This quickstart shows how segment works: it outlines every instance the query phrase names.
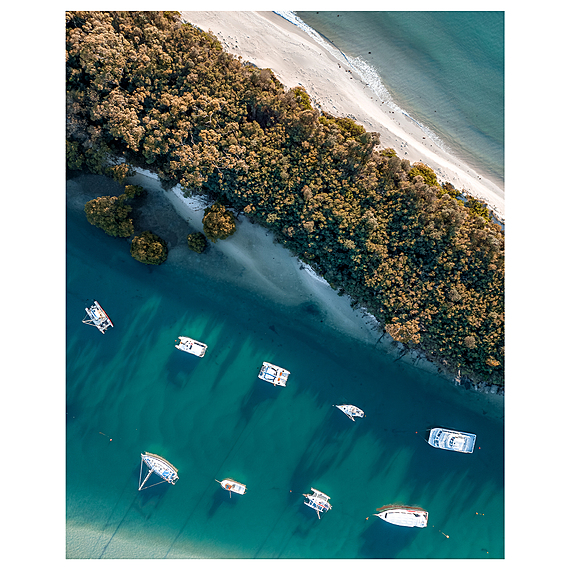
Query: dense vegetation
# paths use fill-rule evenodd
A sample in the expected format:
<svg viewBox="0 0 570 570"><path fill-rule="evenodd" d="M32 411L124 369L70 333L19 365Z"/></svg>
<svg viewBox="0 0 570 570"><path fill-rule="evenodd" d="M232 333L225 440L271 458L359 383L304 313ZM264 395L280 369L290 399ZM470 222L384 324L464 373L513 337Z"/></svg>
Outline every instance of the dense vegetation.
<svg viewBox="0 0 570 570"><path fill-rule="evenodd" d="M132 241L130 251L133 258L145 264L159 265L166 261L168 254L168 249L166 241L149 231L143 231L140 236L135 236Z"/></svg>
<svg viewBox="0 0 570 570"><path fill-rule="evenodd" d="M133 221L129 215L132 210L131 206L124 203L129 197L125 194L118 196L101 196L86 203L84 210L89 223L101 229L109 235L116 237L130 237L134 232L134 228Z"/></svg>
<svg viewBox="0 0 570 570"><path fill-rule="evenodd" d="M233 213L226 209L224 205L217 202L206 208L202 221L205 236L211 241L215 242L219 239L223 240L235 233L236 229L235 217Z"/></svg>
<svg viewBox="0 0 570 570"><path fill-rule="evenodd" d="M193 251L199 253L203 253L207 246L207 240L204 234L200 232L195 232L188 235L187 238L188 247Z"/></svg>
<svg viewBox="0 0 570 570"><path fill-rule="evenodd" d="M188 193L202 192L271 229L280 241L319 271L340 294L346 293L378 318L392 337L410 347L421 348L431 359L467 374L502 383L504 370L504 234L500 227L492 222L485 207L475 200L465 201L451 184L440 185L433 171L421 163L412 164L397 157L393 149L380 150L379 137L350 120L318 112L302 88L285 89L269 69L259 69L223 52L216 38L180 21L177 12L67 12L67 167L101 173L120 157L126 164L154 169L167 189L179 182Z"/></svg>

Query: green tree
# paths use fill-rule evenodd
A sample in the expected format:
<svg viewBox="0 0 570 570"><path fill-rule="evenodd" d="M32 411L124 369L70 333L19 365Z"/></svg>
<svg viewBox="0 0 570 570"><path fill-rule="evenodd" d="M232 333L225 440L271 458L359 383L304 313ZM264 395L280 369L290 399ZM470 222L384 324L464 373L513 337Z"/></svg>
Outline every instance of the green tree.
<svg viewBox="0 0 570 570"><path fill-rule="evenodd" d="M235 218L232 212L226 210L225 206L219 203L216 203L205 209L205 213L202 221L205 235L210 241L215 242L219 239L221 240L225 239L236 232L236 227Z"/></svg>
<svg viewBox="0 0 570 570"><path fill-rule="evenodd" d="M424 164L420 162L415 162L408 173L409 180L413 181L414 177L419 175L423 177L425 183L429 186L438 186L437 178L435 172L431 168Z"/></svg>
<svg viewBox="0 0 570 570"><path fill-rule="evenodd" d="M206 249L207 245L207 240L205 236L200 232L196 232L188 235L187 239L188 247L193 251L198 253L202 253Z"/></svg>
<svg viewBox="0 0 570 570"><path fill-rule="evenodd" d="M159 265L166 261L168 254L168 250L166 241L149 231L143 231L140 236L135 236L132 241L130 251L133 258L145 264Z"/></svg>
<svg viewBox="0 0 570 570"><path fill-rule="evenodd" d="M124 194L120 196L102 196L94 199L86 203L84 209L88 222L103 230L109 235L116 237L130 237L134 232L133 220L129 217L132 207L124 204L127 196Z"/></svg>

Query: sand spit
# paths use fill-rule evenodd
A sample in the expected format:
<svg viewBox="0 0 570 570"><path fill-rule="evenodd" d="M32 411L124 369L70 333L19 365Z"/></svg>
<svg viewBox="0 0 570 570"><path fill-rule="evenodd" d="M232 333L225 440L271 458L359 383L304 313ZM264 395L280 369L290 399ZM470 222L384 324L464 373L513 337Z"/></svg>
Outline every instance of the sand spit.
<svg viewBox="0 0 570 570"><path fill-rule="evenodd" d="M400 157L414 162L422 161L435 171L440 181L452 183L456 187L486 202L493 210L498 218L505 221L504 191L497 182L486 178L467 166L438 146L414 120L399 109L382 100L349 64L341 52L330 46L324 47L298 27L273 12L232 11L214 11L202 12L181 11L182 18L205 31L210 31L218 38L225 50L262 68L271 68L279 80L289 89L301 84L313 100L313 104L334 115L352 118L368 130L380 133L381 147L393 147Z"/></svg>

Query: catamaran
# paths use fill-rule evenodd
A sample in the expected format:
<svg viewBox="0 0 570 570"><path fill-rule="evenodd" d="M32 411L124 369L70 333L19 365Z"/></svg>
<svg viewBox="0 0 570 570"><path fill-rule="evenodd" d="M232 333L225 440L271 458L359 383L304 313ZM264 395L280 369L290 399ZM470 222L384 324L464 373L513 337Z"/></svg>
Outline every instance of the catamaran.
<svg viewBox="0 0 570 570"><path fill-rule="evenodd" d="M319 520L320 518L320 513L326 512L332 508L332 506L329 502L330 497L323 493L311 487L312 494L304 494L303 496L307 498L304 504L315 510L316 510Z"/></svg>
<svg viewBox="0 0 570 570"><path fill-rule="evenodd" d="M289 376L290 372L285 369L267 362L263 362L263 364L259 373L258 376L261 379L271 383L274 385L285 386Z"/></svg>
<svg viewBox="0 0 570 570"><path fill-rule="evenodd" d="M246 493L246 485L240 483L232 479L227 478L221 481L215 480L220 484L222 488L229 491L230 497L232 492L242 495Z"/></svg>
<svg viewBox="0 0 570 570"><path fill-rule="evenodd" d="M476 438L475 434L468 433L442 428L434 428L430 430L428 441L429 444L434 447L464 453L472 453L474 449Z"/></svg>
<svg viewBox="0 0 570 570"><path fill-rule="evenodd" d="M364 411L353 405L349 405L345 404L346 405L338 405L334 406L339 409L348 417L355 422L354 417L365 417Z"/></svg>
<svg viewBox="0 0 570 570"><path fill-rule="evenodd" d="M203 357L207 349L207 345L205 344L184 336L179 336L175 341L175 347L180 350L197 356L199 357Z"/></svg>
<svg viewBox="0 0 570 570"><path fill-rule="evenodd" d="M91 306L85 308L87 315L83 318L82 322L89 325L95 326L98 330L104 334L107 328L114 326L110 319L106 313L98 302L94 300Z"/></svg>
<svg viewBox="0 0 570 570"><path fill-rule="evenodd" d="M389 523L400 526L425 528L427 526L428 518L428 512L422 509L403 506L397 506L393 505L380 508L378 513L374 515Z"/></svg>
<svg viewBox="0 0 570 570"><path fill-rule="evenodd" d="M166 482L174 485L179 478L177 474L177 469L165 459L155 454L147 452L141 455L141 468L139 478L139 491L144 488L145 484L153 473L159 476L162 480L145 488L148 488ZM141 484L143 464L147 466L149 470L145 478Z"/></svg>

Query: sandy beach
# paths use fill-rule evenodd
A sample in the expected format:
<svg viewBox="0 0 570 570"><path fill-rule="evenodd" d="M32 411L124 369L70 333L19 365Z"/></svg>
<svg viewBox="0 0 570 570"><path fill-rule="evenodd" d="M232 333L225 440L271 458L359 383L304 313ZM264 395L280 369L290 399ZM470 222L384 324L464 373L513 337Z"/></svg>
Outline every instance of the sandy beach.
<svg viewBox="0 0 570 570"><path fill-rule="evenodd" d="M288 88L303 86L316 106L333 115L352 118L368 130L379 133L381 146L394 148L398 155L413 162L421 161L433 169L441 182L450 182L456 187L487 203L501 220L505 221L504 189L500 187L498 182L486 178L437 146L412 118L383 102L358 74L347 63L341 52L332 47L325 48L298 27L273 12L232 11L181 11L182 18L205 31L210 31L218 38L225 50L262 68L271 68L279 80Z"/></svg>

